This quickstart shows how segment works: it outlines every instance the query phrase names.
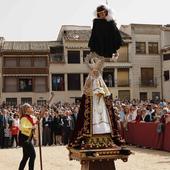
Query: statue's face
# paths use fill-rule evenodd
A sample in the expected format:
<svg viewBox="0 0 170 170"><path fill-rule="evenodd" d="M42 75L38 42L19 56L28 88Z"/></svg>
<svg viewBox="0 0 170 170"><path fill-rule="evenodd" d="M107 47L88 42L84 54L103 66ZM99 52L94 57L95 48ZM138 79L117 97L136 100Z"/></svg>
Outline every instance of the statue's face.
<svg viewBox="0 0 170 170"><path fill-rule="evenodd" d="M104 10L98 13L98 17L101 19L105 19L106 15L106 11Z"/></svg>
<svg viewBox="0 0 170 170"><path fill-rule="evenodd" d="M97 77L99 76L99 71L95 69L93 69L92 72L92 76Z"/></svg>

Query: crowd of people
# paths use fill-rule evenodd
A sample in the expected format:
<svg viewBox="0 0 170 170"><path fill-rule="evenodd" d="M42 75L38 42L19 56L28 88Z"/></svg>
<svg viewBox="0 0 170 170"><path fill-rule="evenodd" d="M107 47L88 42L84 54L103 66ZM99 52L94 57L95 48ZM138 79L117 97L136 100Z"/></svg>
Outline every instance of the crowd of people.
<svg viewBox="0 0 170 170"><path fill-rule="evenodd" d="M47 106L49 105L39 106L33 105L34 114L33 119L35 122L38 120L40 127L40 132L41 142L42 146L61 145L67 145L74 129L76 124L77 117L79 109L80 103L63 103L59 102L57 103L53 103L51 107ZM128 122L158 122L164 124L170 122L170 104L164 100L155 103L146 101L145 102L141 101L139 102L135 100L130 102L126 101L122 101L115 99L113 103L113 107L117 116L118 120L118 124L120 128L122 127L126 130L128 130L127 127ZM20 106L9 106L4 103L0 106L0 148L4 148L19 147L18 137L20 126ZM38 133L38 126L34 130L33 140L32 141L35 146L38 146L39 142Z"/></svg>
<svg viewBox="0 0 170 170"><path fill-rule="evenodd" d="M60 102L53 104L51 108L47 105L41 106L36 106L34 105L32 106L34 111L33 119L36 123L37 119L40 125L40 135L42 143L43 146L58 145L67 145L72 132L74 129L76 121L79 108L79 104L74 104L76 103L71 104L67 103L60 104L62 103ZM3 148L15 147L19 147L18 134L19 134L20 124L20 107L22 106L11 106L5 105L4 102L2 106L1 104L0 113L0 147ZM38 127L36 124L36 127L34 131L33 139L33 143L37 146L39 141L38 134Z"/></svg>

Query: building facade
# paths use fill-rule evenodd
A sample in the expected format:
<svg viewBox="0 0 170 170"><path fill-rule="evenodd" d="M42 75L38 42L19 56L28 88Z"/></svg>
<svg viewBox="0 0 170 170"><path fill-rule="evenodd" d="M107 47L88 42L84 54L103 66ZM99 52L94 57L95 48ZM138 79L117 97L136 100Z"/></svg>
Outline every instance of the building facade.
<svg viewBox="0 0 170 170"><path fill-rule="evenodd" d="M132 82L133 90L132 94L133 98L142 100L153 99L162 98L162 93L161 72L161 25L139 24L131 24L129 25L122 25L120 29L128 34L132 37L132 43L130 51L131 55L132 71L133 77Z"/></svg>
<svg viewBox="0 0 170 170"><path fill-rule="evenodd" d="M44 42L31 42L5 41L1 50L2 70L2 91L1 100L6 102L7 104L12 105L22 104L26 102L33 104L35 103L42 104L48 100L49 96L49 52L48 43Z"/></svg>
<svg viewBox="0 0 170 170"><path fill-rule="evenodd" d="M1 53L3 46L4 41L4 37L0 37L0 100L1 102L2 94L2 59L1 54L3 53Z"/></svg>
<svg viewBox="0 0 170 170"><path fill-rule="evenodd" d="M2 85L1 102L4 101L9 104L20 104L27 102L34 104L42 104L48 102L52 91L54 95L52 102L56 102L60 101L65 102L74 102L80 100L85 80L88 74L89 70L84 61L84 59L89 52L88 43L91 32L91 28L87 26L64 25L61 28L56 41L29 42L7 41L3 41L1 49L1 55L0 62L2 66L0 79ZM169 54L169 51L165 51L167 44L161 45L164 40L161 25L139 24L132 24L128 25L122 25L120 31L124 42L123 46L119 49L119 57L116 63L106 58L103 71L103 78L106 84L112 93L113 98L128 99L139 99L143 100L161 98L166 94L166 99L169 95L166 91L168 81L163 84L162 56L161 47L164 51L163 56ZM167 65L167 59L163 64ZM165 65L163 70L167 70Z"/></svg>
<svg viewBox="0 0 170 170"><path fill-rule="evenodd" d="M162 39L162 95L163 97L161 98L168 100L170 103L170 25L165 25L162 29L161 35Z"/></svg>
<svg viewBox="0 0 170 170"><path fill-rule="evenodd" d="M84 83L89 71L89 69L84 61L84 59L89 52L90 52L88 46L88 41L90 37L91 31L91 27L81 26L71 26L67 25L62 27L59 33L57 41L61 41L63 45L63 49L56 49L56 53L51 55L59 56L58 60L56 61L51 60L50 68L51 86L51 91L53 91L55 95L55 101L59 100L73 102L79 100L82 94ZM125 33L121 32L121 34L124 40L124 44L119 51L120 56L116 63L109 60L105 60L105 63L103 71L103 77L105 82L109 88L113 95L113 97L119 96L121 99L126 98L130 99L132 91L132 85L130 81L132 78L132 72L131 74L132 66L130 60L129 46L131 42L131 37Z"/></svg>

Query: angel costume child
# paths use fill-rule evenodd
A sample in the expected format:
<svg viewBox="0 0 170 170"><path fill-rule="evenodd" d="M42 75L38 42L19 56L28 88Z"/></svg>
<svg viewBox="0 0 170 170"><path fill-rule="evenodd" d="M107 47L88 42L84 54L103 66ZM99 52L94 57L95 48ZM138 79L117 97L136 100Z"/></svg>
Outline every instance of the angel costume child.
<svg viewBox="0 0 170 170"><path fill-rule="evenodd" d="M94 52L103 57L108 58L116 57L118 55L117 51L123 43L120 33L117 27L115 22L112 17L111 18L110 11L103 5L99 6L98 6L96 10L97 16L93 21L93 25L90 39L88 44L88 48L89 46L91 52Z"/></svg>

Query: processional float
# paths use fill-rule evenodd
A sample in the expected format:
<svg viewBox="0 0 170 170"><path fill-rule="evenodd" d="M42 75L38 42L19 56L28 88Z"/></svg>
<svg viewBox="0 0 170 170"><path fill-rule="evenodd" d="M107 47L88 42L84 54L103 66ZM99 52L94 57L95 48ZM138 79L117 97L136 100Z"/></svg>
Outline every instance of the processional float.
<svg viewBox="0 0 170 170"><path fill-rule="evenodd" d="M113 107L113 103L112 96L109 90L103 80L102 75L102 71L104 63L104 57L99 56L95 53L90 53L85 60L87 64L90 69L89 74L86 80L79 110L76 127L70 142L67 148L69 151L69 160L75 160L80 161L81 165L81 170L103 170L107 168L107 170L116 170L115 166L114 161L120 159L126 163L131 152L129 149L125 147L124 141L120 137L119 133L117 120L118 120L117 116L114 111Z"/></svg>

